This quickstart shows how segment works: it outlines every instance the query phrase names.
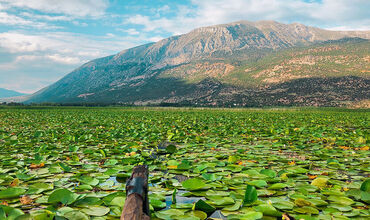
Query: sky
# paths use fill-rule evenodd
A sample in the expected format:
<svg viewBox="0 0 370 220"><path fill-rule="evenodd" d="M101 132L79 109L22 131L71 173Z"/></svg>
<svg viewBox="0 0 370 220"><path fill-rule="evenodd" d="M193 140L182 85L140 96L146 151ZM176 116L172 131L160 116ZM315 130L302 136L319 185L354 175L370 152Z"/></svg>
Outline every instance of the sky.
<svg viewBox="0 0 370 220"><path fill-rule="evenodd" d="M0 0L0 88L10 89L26 93L32 93L55 82L79 66L93 59L117 53L122 50L145 43L158 41L169 36L186 33L197 27L226 23L242 20L256 21L261 20L273 20L285 23L297 23L333 30L370 30L370 0Z"/></svg>

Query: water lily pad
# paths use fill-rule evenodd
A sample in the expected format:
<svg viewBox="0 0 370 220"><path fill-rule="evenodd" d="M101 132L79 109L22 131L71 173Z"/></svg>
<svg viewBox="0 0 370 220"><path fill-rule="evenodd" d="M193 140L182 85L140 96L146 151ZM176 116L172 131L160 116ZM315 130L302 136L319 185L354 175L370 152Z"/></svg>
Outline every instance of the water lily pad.
<svg viewBox="0 0 370 220"><path fill-rule="evenodd" d="M52 212L48 210L36 210L34 211L30 211L30 215L32 220L53 220L55 216L55 213Z"/></svg>
<svg viewBox="0 0 370 220"><path fill-rule="evenodd" d="M334 203L329 206L327 207L331 207L339 210L340 211L344 212L351 211L352 209L352 207L348 205L338 204Z"/></svg>
<svg viewBox="0 0 370 220"><path fill-rule="evenodd" d="M268 185L266 181L264 180L254 180L247 183L250 185L255 186L259 188L262 188Z"/></svg>
<svg viewBox="0 0 370 220"><path fill-rule="evenodd" d="M328 180L327 178L319 177L315 179L314 179L311 184L319 188L325 188L327 184Z"/></svg>
<svg viewBox="0 0 370 220"><path fill-rule="evenodd" d="M207 218L207 214L205 212L197 210L193 210L191 211L186 213L186 215L191 216L193 216L201 220L205 220Z"/></svg>
<svg viewBox="0 0 370 220"><path fill-rule="evenodd" d="M260 204L260 205L253 207L255 211L260 212L261 212L265 215L270 216L281 217L282 215L282 213L275 209L272 205L266 204Z"/></svg>
<svg viewBox="0 0 370 220"><path fill-rule="evenodd" d="M271 186L267 188L269 189L272 190L278 190L282 189L286 187L288 187L288 185L283 183L276 183Z"/></svg>
<svg viewBox="0 0 370 220"><path fill-rule="evenodd" d="M208 216L212 214L216 209L216 208L210 205L206 202L202 200L199 200L194 204L193 209L194 210L199 210L204 212L207 213Z"/></svg>
<svg viewBox="0 0 370 220"><path fill-rule="evenodd" d="M316 208L308 206L306 206L304 207L294 208L293 210L296 212L304 214L319 214L319 212Z"/></svg>
<svg viewBox="0 0 370 220"><path fill-rule="evenodd" d="M0 205L0 219L14 220L18 217L23 215L25 213L19 209L18 209L11 207L3 205Z"/></svg>
<svg viewBox="0 0 370 220"><path fill-rule="evenodd" d="M274 202L272 205L276 208L280 209L281 210L289 210L293 209L294 205L295 204L289 201L286 201L282 200L280 201Z"/></svg>
<svg viewBox="0 0 370 220"><path fill-rule="evenodd" d="M88 176L82 176L77 179L77 180L84 184L91 185L91 186L95 186L99 184L99 180L95 178Z"/></svg>
<svg viewBox="0 0 370 220"><path fill-rule="evenodd" d="M170 209L168 210L160 211L155 213L156 217L160 219L174 219L172 218L176 216L180 216L184 215L185 212L181 210L177 209Z"/></svg>
<svg viewBox="0 0 370 220"><path fill-rule="evenodd" d="M125 197L119 196L115 197L115 198L111 200L110 205L113 206L117 206L122 208L124 206L125 202Z"/></svg>
<svg viewBox="0 0 370 220"><path fill-rule="evenodd" d="M212 197L208 197L211 201L213 205L218 206L216 207L230 205L235 203L234 199L230 197L213 196Z"/></svg>
<svg viewBox="0 0 370 220"><path fill-rule="evenodd" d="M75 211L68 212L64 214L64 217L68 219L69 220L87 220L90 218L87 215L80 211L74 210Z"/></svg>
<svg viewBox="0 0 370 220"><path fill-rule="evenodd" d="M365 180L363 183L362 183L360 188L361 190L366 192L370 192L370 179Z"/></svg>
<svg viewBox="0 0 370 220"><path fill-rule="evenodd" d="M234 205L228 206L227 206L221 210L225 211L235 211L239 210L242 204L242 202L240 201L236 201Z"/></svg>
<svg viewBox="0 0 370 220"><path fill-rule="evenodd" d="M309 202L315 206L325 206L329 204L325 201L321 199L307 199L308 203Z"/></svg>
<svg viewBox="0 0 370 220"><path fill-rule="evenodd" d="M237 162L238 161L238 157L236 156L232 156L234 155L230 156L229 157L227 162L231 164L233 164Z"/></svg>
<svg viewBox="0 0 370 220"><path fill-rule="evenodd" d="M29 191L28 189L27 194L39 194L43 192L48 190L52 190L54 188L53 184L41 183L36 183L30 186L29 187Z"/></svg>
<svg viewBox="0 0 370 220"><path fill-rule="evenodd" d="M254 220L261 219L263 217L263 213L261 212L250 211L250 212L244 214L240 214L230 215L228 217L229 220Z"/></svg>
<svg viewBox="0 0 370 220"><path fill-rule="evenodd" d="M171 154L175 153L177 148L176 147L176 146L172 144L168 144L170 145L167 145L166 150L167 153Z"/></svg>
<svg viewBox="0 0 370 220"><path fill-rule="evenodd" d="M193 191L201 189L206 186L205 181L199 178L191 178L193 179L189 179L182 182L182 186L187 190L189 191Z"/></svg>
<svg viewBox="0 0 370 220"><path fill-rule="evenodd" d="M302 198L299 198L294 201L294 202L297 206L302 207L307 206L311 206L312 204L311 202L306 200Z"/></svg>
<svg viewBox="0 0 370 220"><path fill-rule="evenodd" d="M355 202L353 200L347 197L341 196L330 196L329 195L328 200L335 202L333 203L336 203L344 205L351 205Z"/></svg>
<svg viewBox="0 0 370 220"><path fill-rule="evenodd" d="M74 206L79 207L85 207L89 205L97 205L101 203L101 200L99 198L90 196L88 196L77 200L74 204Z"/></svg>
<svg viewBox="0 0 370 220"><path fill-rule="evenodd" d="M150 199L150 205L152 205L155 210L162 209L166 207L166 203L156 199Z"/></svg>
<svg viewBox="0 0 370 220"><path fill-rule="evenodd" d="M245 192L244 199L244 201L243 199L244 204L249 204L254 203L257 199L257 192L254 186L249 185L248 184Z"/></svg>
<svg viewBox="0 0 370 220"><path fill-rule="evenodd" d="M77 196L78 195L72 192L67 189L65 189L61 188L63 189L58 189L53 192L49 195L48 202L51 203L61 203L67 205L72 203L76 200Z"/></svg>
<svg viewBox="0 0 370 220"><path fill-rule="evenodd" d="M275 171L268 169L264 169L260 171L260 173L272 178L276 177L276 175L277 175Z"/></svg>
<svg viewBox="0 0 370 220"><path fill-rule="evenodd" d="M19 196L25 193L26 191L25 189L21 188L14 187L12 188L8 188L0 191L0 199L5 199L14 198Z"/></svg>
<svg viewBox="0 0 370 220"><path fill-rule="evenodd" d="M88 215L93 216L103 216L107 214L110 210L110 208L101 206L89 206L86 208L81 209L81 211Z"/></svg>

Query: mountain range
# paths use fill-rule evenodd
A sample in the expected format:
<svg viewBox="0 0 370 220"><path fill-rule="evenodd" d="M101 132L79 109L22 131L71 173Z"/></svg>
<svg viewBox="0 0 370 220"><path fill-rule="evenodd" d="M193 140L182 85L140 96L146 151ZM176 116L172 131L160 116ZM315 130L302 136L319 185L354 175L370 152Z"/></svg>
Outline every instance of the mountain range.
<svg viewBox="0 0 370 220"><path fill-rule="evenodd" d="M4 89L5 88L0 88L0 98L4 98L13 97L22 96L26 94L22 93L12 90Z"/></svg>
<svg viewBox="0 0 370 220"><path fill-rule="evenodd" d="M186 34L170 37L155 43L150 43L122 51L117 54L93 60L76 69L57 82L39 91L27 98L27 103L51 102L64 103L117 103L141 105L150 104L167 104L215 106L342 106L370 99L370 31L332 31L311 27L296 23L284 24L273 21L261 21L255 22L241 21L232 23L199 28Z"/></svg>

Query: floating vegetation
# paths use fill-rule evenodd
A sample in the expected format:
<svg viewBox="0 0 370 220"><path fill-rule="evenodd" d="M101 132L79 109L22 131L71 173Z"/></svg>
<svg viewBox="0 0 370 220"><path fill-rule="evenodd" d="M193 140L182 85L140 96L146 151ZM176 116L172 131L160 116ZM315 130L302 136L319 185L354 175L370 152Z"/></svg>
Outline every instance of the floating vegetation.
<svg viewBox="0 0 370 220"><path fill-rule="evenodd" d="M293 218L300 219L369 219L370 186L369 173L369 136L370 118L368 112L335 110L211 110L104 108L69 108L11 109L0 109L0 219L118 219L125 201L125 182L135 165L146 163L149 167L150 204L152 219L260 219Z"/></svg>

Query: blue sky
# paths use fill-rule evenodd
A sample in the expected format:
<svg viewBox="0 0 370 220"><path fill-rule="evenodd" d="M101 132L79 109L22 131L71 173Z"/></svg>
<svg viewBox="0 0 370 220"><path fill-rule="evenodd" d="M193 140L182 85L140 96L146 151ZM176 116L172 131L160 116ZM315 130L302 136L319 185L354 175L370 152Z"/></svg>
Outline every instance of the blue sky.
<svg viewBox="0 0 370 220"><path fill-rule="evenodd" d="M299 22L308 25L335 30L370 30L370 0L135 0L0 0L0 88L6 88L28 93L34 92L56 81L82 64L92 59L116 53L122 50L141 44L160 40L173 35L182 34L198 27L243 20L274 20L285 23Z"/></svg>

